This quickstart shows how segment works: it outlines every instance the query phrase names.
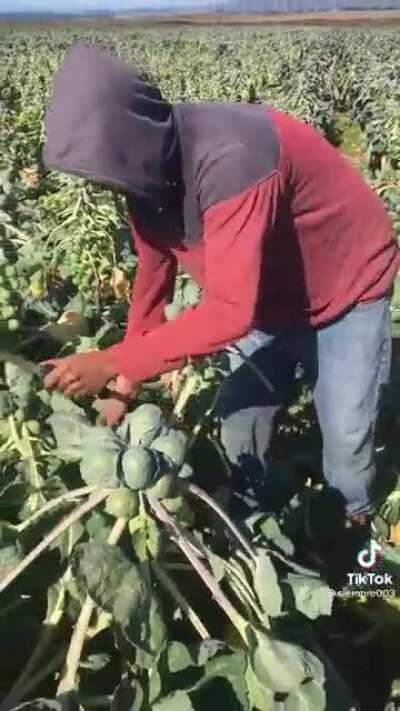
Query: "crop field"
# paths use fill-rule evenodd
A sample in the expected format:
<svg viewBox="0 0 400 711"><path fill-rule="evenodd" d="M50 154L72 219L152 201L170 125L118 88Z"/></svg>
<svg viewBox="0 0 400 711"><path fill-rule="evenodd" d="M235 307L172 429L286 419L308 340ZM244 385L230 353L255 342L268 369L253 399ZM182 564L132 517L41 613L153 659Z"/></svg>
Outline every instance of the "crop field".
<svg viewBox="0 0 400 711"><path fill-rule="evenodd" d="M189 364L168 387L162 379L146 383L118 429L99 425L95 399L70 400L44 390L37 369L23 370L17 355L36 363L42 359L111 345L122 337L137 262L120 197L97 185L42 169L43 115L53 76L69 46L78 39L102 43L150 74L171 101L222 100L271 103L314 125L361 171L384 201L400 235L400 35L395 31L340 30L234 31L219 29L190 31L56 26L50 29L13 29L4 25L0 39L0 711L22 710L209 711L223 704L227 711L393 711L400 708L400 317L400 284L393 294L393 381L386 393L377 444L379 472L374 536L381 547L379 573L387 585L348 585L332 594L329 571L337 564L325 542L336 528L339 541L343 525L326 506L319 433L308 390L300 379L290 409L280 417L271 450L271 475L280 484L281 500L277 510L256 513L239 524L227 515L231 474L222 450L213 408L219 384L227 373L223 353ZM202 297L187 275L180 273L168 318Z"/></svg>

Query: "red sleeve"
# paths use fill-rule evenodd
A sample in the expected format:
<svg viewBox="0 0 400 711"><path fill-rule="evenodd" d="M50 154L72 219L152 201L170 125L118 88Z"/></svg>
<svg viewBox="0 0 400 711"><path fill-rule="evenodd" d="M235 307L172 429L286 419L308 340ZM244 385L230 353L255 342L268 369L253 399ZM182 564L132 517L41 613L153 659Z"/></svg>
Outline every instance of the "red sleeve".
<svg viewBox="0 0 400 711"><path fill-rule="evenodd" d="M275 173L244 193L210 207L203 216L203 236L205 252L205 287L202 301L198 306L187 309L173 321L164 323L146 332L134 334L122 344L109 349L110 365L129 380L141 382L173 369L178 361L184 357L204 355L221 350L250 331L255 321L265 243L275 219L279 190L279 175Z"/></svg>
<svg viewBox="0 0 400 711"><path fill-rule="evenodd" d="M138 256L138 269L135 277L126 331L123 342L129 341L134 334L143 330L147 330L159 325L165 321L164 308L173 298L175 278L177 267L175 258L168 250L163 250L157 245L152 245L148 238L144 239L131 220L133 240Z"/></svg>

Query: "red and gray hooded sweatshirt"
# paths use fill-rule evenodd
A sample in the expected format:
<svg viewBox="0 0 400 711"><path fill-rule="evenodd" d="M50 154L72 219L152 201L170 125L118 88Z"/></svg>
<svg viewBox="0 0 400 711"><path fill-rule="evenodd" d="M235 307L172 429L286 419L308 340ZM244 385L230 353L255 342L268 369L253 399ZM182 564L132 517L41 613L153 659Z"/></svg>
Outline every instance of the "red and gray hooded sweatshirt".
<svg viewBox="0 0 400 711"><path fill-rule="evenodd" d="M400 264L399 249L384 205L349 162L314 129L269 106L222 102L169 104L157 88L141 78L135 69L99 48L78 43L70 52L54 78L52 104L46 116L45 163L51 168L88 178L126 193L138 266L124 341L107 350L113 369L137 383L178 367L187 356L194 357L220 351L255 328L274 333L307 327L321 328L338 318L357 303L378 299L389 292ZM163 309L171 301L177 268L185 269L204 290L201 303L167 323Z"/></svg>

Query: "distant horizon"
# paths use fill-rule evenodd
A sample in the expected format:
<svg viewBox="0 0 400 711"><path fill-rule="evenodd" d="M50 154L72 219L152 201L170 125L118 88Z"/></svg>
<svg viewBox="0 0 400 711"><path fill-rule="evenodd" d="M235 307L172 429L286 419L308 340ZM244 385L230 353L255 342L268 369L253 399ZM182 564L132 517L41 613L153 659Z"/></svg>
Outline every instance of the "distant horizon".
<svg viewBox="0 0 400 711"><path fill-rule="evenodd" d="M60 16L117 15L143 13L153 14L162 13L205 11L209 13L221 11L251 14L262 13L274 13L283 14L297 12L352 11L363 11L380 10L395 11L400 10L400 0L218 0L108 0L104 2L100 0L0 0L0 15L14 16Z"/></svg>
<svg viewBox="0 0 400 711"><path fill-rule="evenodd" d="M40 14L63 15L80 15L96 13L108 13L112 14L130 12L134 13L143 9L150 10L178 9L182 7L206 7L210 4L210 0L109 0L105 2L97 0L0 0L0 14ZM222 4L227 0L221 0Z"/></svg>

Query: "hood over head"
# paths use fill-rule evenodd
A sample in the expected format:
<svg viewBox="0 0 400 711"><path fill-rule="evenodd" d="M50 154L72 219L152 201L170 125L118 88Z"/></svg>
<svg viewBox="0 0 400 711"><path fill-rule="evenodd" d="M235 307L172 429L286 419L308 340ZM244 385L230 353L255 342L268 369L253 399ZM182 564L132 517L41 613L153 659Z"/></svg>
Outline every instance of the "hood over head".
<svg viewBox="0 0 400 711"><path fill-rule="evenodd" d="M44 163L50 168L86 178L126 193L132 204L141 203L150 209L162 212L175 201L179 170L179 146L171 104L163 99L159 90L140 78L136 70L117 58L95 46L78 43L70 51L54 77L51 105L45 117L46 140L43 152Z"/></svg>

